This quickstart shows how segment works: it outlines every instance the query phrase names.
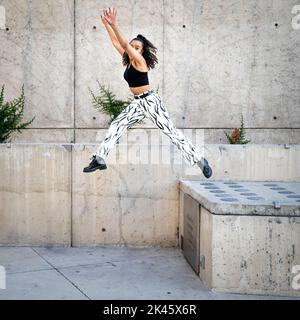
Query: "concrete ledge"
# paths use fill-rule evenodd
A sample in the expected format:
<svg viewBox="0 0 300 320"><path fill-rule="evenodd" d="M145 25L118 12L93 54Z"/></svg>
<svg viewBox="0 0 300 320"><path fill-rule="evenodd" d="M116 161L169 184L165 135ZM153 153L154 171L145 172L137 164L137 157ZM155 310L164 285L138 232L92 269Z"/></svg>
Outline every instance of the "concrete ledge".
<svg viewBox="0 0 300 320"><path fill-rule="evenodd" d="M132 131L128 144L119 143L111 151L107 159L108 169L87 174L82 172L84 166L88 164L92 153L98 148L98 144L18 143L0 144L0 221L0 245L27 245L36 246L49 245L70 246L122 244L128 244L140 246L154 245L165 246L178 246L179 207L178 180L185 179L207 181L200 169L189 165L184 159L180 151L170 144L152 144L137 143ZM213 168L213 179L236 180L280 180L291 181L300 180L300 169L298 163L300 152L300 145L226 145L205 145L205 155ZM128 158L135 159L134 163L129 162Z"/></svg>
<svg viewBox="0 0 300 320"><path fill-rule="evenodd" d="M200 203L204 207L213 214L228 215L248 215L277 216L300 217L300 182L283 182L277 181L276 183L255 181L242 181L236 182L211 180L208 182L181 180L179 186L182 191L190 195Z"/></svg>
<svg viewBox="0 0 300 320"><path fill-rule="evenodd" d="M300 289L296 281L300 266L300 182L277 183L253 182L241 182L228 185L228 181L211 181L213 182L189 181L180 181L180 245L191 264L196 256L196 265L192 265L198 275L211 290L223 292L279 295L300 296ZM245 188L251 193L255 192L259 200L254 201L239 191ZM218 198L213 191L225 191L230 196ZM188 199L185 194L192 196L193 206L184 204ZM197 226L189 226L188 221L199 221ZM225 199L237 199L236 203L229 203ZM277 207L271 205L272 199L277 203ZM235 191L229 186L236 186ZM236 188L240 184L242 188ZM196 207L194 203L199 203Z"/></svg>

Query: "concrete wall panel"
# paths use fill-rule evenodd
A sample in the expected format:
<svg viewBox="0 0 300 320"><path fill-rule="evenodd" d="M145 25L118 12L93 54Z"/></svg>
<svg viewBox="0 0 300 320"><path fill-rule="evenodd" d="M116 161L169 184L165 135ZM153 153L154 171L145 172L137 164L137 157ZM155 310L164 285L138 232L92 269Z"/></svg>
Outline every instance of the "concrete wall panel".
<svg viewBox="0 0 300 320"><path fill-rule="evenodd" d="M212 250L213 259L212 272L212 287L220 291L234 292L290 295L299 296L299 290L292 289L292 281L296 274L292 274L292 269L294 265L298 265L300 260L300 254L298 245L300 242L300 217L284 217L238 216L221 216L213 215L213 227ZM243 256L248 258L247 263L243 263Z"/></svg>
<svg viewBox="0 0 300 320"><path fill-rule="evenodd" d="M0 245L64 245L69 246L71 242L71 168L71 153L62 146L47 144L13 144L9 145L5 144L0 144L0 205Z"/></svg>
<svg viewBox="0 0 300 320"><path fill-rule="evenodd" d="M244 117L244 123L253 139L252 143L299 143L299 84L300 68L298 63L300 51L299 30L293 29L292 24L294 1L286 1L218 1L196 0L182 1L166 0L129 2L118 1L113 4L118 10L118 26L128 40L141 33L148 37L158 49L158 65L149 72L150 86L159 91L175 125L180 128L208 128L206 143L222 143L227 142L222 130L239 126L241 113ZM24 0L14 1L1 0L0 5L6 8L6 23L9 30L0 30L0 39L3 44L0 57L0 81L6 85L7 98L18 96L22 83L25 84L26 103L24 112L26 121L37 116L21 139L21 134L14 135L13 141L34 141L53 142L54 131L71 128L75 136L56 134L60 142L75 142L80 130L87 129L99 130L108 127L109 117L98 111L92 106L89 86L96 94L98 90L97 80L108 87L121 99L133 97L123 76L125 68L122 64L122 58L111 43L100 18L100 11L108 5L102 1L85 0L33 1ZM154 128L153 123L146 118L144 128ZM94 134L86 135L86 142L93 142ZM42 128L51 130L39 135Z"/></svg>
<svg viewBox="0 0 300 320"><path fill-rule="evenodd" d="M122 148L118 151L109 155L111 162L107 161L108 169L87 174L82 172L82 168L86 165L86 160L94 148L87 146L83 149L79 144L74 150L73 181L73 214L72 225L74 245L115 244L149 245L176 246L176 227L178 223L178 212L177 185L174 181L174 173L170 165L148 164L126 164L126 153L122 155ZM139 146L131 146L138 152Z"/></svg>
<svg viewBox="0 0 300 320"><path fill-rule="evenodd" d="M31 1L25 0L10 1L2 0L0 4L6 8L6 25L10 30L1 30L0 35L1 48L0 61L0 85L5 84L6 88L5 92L7 100L20 95L22 86L24 83L25 98L24 119L28 121L36 116L29 128L51 128L55 131L60 128L72 128L74 120L73 86L74 78L73 72L74 68L74 40L73 21L74 11L73 0L43 1L35 0Z"/></svg>
<svg viewBox="0 0 300 320"><path fill-rule="evenodd" d="M182 211L178 203L179 199L178 180L190 179L207 181L198 167L192 168L184 159L180 151L173 148L163 140L147 145L142 142L147 140L138 141L132 131L128 144L121 142L112 150L107 159L108 169L85 174L82 169L89 164L91 154L99 147L94 144L44 144L40 143L0 144L0 204L0 244L41 245L47 244L62 245L125 244L177 246L177 227L182 228ZM299 166L299 147L291 145L289 150L280 145L240 146L212 145L205 151L213 169L213 180L287 181L298 181L300 177Z"/></svg>

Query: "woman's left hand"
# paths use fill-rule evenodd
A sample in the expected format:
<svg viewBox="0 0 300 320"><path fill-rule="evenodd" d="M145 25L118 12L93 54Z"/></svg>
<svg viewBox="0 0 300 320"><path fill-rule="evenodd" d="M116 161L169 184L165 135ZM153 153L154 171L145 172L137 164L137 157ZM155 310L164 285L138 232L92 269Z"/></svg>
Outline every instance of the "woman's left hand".
<svg viewBox="0 0 300 320"><path fill-rule="evenodd" d="M111 26L116 24L116 18L117 10L115 8L111 7L111 8L106 9L104 15L104 17L109 24L110 26L111 24Z"/></svg>

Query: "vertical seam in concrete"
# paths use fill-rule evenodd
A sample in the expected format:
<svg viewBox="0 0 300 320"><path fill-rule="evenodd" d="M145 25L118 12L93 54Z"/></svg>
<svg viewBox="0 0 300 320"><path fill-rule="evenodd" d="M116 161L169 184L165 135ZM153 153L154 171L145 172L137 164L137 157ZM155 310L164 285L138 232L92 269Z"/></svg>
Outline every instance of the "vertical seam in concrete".
<svg viewBox="0 0 300 320"><path fill-rule="evenodd" d="M70 214L70 245L72 248L73 244L73 153L75 149L74 148L74 144L72 145L71 143L71 161L69 177L70 177Z"/></svg>
<svg viewBox="0 0 300 320"><path fill-rule="evenodd" d="M76 60L75 61L76 56L75 52L76 48L76 11L75 13L76 7L76 0L74 0L73 3L73 146L71 143L71 168L70 177L71 181L70 182L71 193L70 202L71 200L70 207L70 245L72 248L73 244L73 155L75 143L75 88L76 90L75 83L75 68L76 68L75 64Z"/></svg>
<svg viewBox="0 0 300 320"><path fill-rule="evenodd" d="M165 20L164 16L165 17L164 13L165 7L164 0L163 1L163 34L162 53L163 64L162 71L162 95L164 98L164 87L165 89L164 82L164 74L165 76L164 67L164 62L165 58L164 60L165 46Z"/></svg>
<svg viewBox="0 0 300 320"><path fill-rule="evenodd" d="M176 245L179 249L180 247L180 240L179 242L180 234L180 204L181 206L180 199L180 181L178 181L177 188L177 200L178 198L177 205L177 218L176 235L177 239L176 240Z"/></svg>
<svg viewBox="0 0 300 320"><path fill-rule="evenodd" d="M73 5L73 143L75 143L75 109L76 109L75 105L76 100L75 102L76 97L75 94L76 86L75 88L76 80L75 74L76 70L76 0L74 0Z"/></svg>

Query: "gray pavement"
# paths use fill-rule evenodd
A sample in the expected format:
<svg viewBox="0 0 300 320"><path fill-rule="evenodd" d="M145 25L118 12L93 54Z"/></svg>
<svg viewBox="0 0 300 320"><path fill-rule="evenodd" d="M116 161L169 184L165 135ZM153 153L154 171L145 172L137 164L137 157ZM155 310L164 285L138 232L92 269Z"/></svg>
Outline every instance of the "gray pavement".
<svg viewBox="0 0 300 320"><path fill-rule="evenodd" d="M131 299L175 299L216 300L220 299L231 300L247 300L300 299L295 297L284 297L261 295L229 294L214 292L207 289L185 259L180 248L141 247L115 246L99 246L97 247L0 247L0 265L5 266L6 276L6 289L0 289L0 300L11 299L15 300L26 299L32 299L36 300L43 299L114 299L118 300Z"/></svg>

